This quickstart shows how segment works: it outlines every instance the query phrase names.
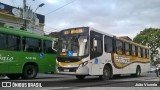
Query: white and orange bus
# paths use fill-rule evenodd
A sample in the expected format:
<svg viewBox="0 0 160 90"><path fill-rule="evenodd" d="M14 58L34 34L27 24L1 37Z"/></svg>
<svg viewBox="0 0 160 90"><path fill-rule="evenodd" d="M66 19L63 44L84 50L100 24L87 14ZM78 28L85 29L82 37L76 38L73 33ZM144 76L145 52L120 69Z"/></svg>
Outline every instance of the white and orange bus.
<svg viewBox="0 0 160 90"><path fill-rule="evenodd" d="M56 70L58 74L69 74L74 75L79 79L84 79L86 75L87 76L94 75L98 76L103 80L107 80L113 77L114 75L129 74L136 76L140 76L142 72L146 72L149 71L150 65L149 52L149 48L125 39L119 38L100 31L98 31L92 28L88 27L78 27L76 28L72 28L60 31L59 42L59 49L58 49Z"/></svg>

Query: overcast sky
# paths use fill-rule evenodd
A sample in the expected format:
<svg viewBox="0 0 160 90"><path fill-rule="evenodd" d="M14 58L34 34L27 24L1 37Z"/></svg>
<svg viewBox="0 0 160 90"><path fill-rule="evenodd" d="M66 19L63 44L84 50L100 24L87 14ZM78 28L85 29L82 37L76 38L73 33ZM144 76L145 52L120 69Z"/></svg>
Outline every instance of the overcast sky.
<svg viewBox="0 0 160 90"><path fill-rule="evenodd" d="M46 32L50 32L55 31L55 28L59 30L74 27L86 26L90 26L94 28L116 36L128 36L132 38L138 33L146 28L152 27L155 28L160 28L160 0L74 0L34 0L36 1L31 0L27 0L27 5L31 6L34 11L37 6L43 2L46 5L41 8L40 8L35 12L45 15L46 20L45 21L45 26L46 24L45 30ZM15 6L22 6L22 0L0 0L3 4L4 3ZM74 2L52 13L48 14L46 14L72 1L74 1Z"/></svg>

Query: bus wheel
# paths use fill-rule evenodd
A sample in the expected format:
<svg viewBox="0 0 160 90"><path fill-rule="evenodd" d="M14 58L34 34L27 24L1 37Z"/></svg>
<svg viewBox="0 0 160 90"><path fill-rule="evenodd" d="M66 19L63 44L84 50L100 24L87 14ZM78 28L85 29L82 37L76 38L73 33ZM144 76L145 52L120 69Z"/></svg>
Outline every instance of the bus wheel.
<svg viewBox="0 0 160 90"><path fill-rule="evenodd" d="M137 66L136 71L136 73L135 74L131 74L133 75L131 76L138 77L141 75L141 70L140 66Z"/></svg>
<svg viewBox="0 0 160 90"><path fill-rule="evenodd" d="M103 75L100 75L99 78L105 81L105 80L109 80L111 77L111 70L109 66L105 66L103 70Z"/></svg>
<svg viewBox="0 0 160 90"><path fill-rule="evenodd" d="M7 74L6 76L10 79L19 79L21 76L21 74Z"/></svg>
<svg viewBox="0 0 160 90"><path fill-rule="evenodd" d="M23 78L26 79L32 79L36 77L37 75L37 71L38 73L37 67L33 65L25 65L24 69L23 70Z"/></svg>
<svg viewBox="0 0 160 90"><path fill-rule="evenodd" d="M78 80L82 80L86 77L83 75L76 75L76 77Z"/></svg>

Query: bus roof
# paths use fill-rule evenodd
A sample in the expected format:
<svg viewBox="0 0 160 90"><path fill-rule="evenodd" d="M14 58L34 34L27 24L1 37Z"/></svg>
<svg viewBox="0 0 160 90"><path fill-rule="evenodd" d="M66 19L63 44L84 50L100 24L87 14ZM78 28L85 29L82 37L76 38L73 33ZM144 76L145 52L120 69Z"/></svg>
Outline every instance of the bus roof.
<svg viewBox="0 0 160 90"><path fill-rule="evenodd" d="M30 32L22 30L13 29L9 28L0 27L0 32L2 33L14 35L21 36L22 36L26 37L24 36L29 37L41 39L51 40L54 38L46 36L38 34L37 34Z"/></svg>
<svg viewBox="0 0 160 90"><path fill-rule="evenodd" d="M91 27L90 26L90 30L101 33L101 34L106 35L112 37L114 37L114 35L109 34L105 32L95 29Z"/></svg>
<svg viewBox="0 0 160 90"><path fill-rule="evenodd" d="M144 48L149 49L149 48L140 44L136 43L132 41L127 40L122 38L117 37L115 38L125 42L132 44L136 46L139 46ZM102 31L97 30L93 28L91 28L89 29L100 33L104 35L111 36L109 37L114 37L114 35L109 34Z"/></svg>
<svg viewBox="0 0 160 90"><path fill-rule="evenodd" d="M149 48L143 45L136 43L132 41L127 40L119 37L115 37L118 39L122 41L126 42L130 44L132 44L136 46L143 47L141 48L149 49Z"/></svg>

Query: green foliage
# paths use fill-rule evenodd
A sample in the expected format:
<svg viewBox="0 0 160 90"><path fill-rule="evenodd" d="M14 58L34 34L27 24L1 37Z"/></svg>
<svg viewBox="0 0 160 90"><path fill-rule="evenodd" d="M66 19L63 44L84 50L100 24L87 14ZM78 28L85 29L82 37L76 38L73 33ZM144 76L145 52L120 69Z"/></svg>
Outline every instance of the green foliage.
<svg viewBox="0 0 160 90"><path fill-rule="evenodd" d="M147 28L149 29L145 29L138 34L137 35L133 40L135 42L140 44L145 45L149 47L150 47L150 48L151 54L150 52L151 56L151 60L153 60L153 58L155 55L159 55L157 54L159 53L157 49L160 48L160 29L156 28Z"/></svg>

